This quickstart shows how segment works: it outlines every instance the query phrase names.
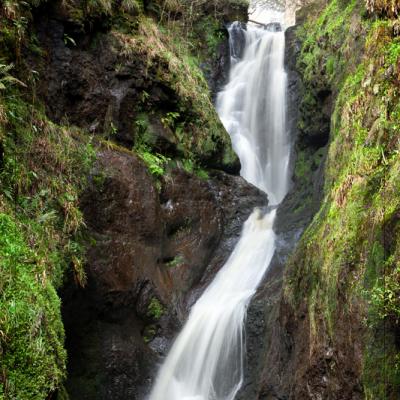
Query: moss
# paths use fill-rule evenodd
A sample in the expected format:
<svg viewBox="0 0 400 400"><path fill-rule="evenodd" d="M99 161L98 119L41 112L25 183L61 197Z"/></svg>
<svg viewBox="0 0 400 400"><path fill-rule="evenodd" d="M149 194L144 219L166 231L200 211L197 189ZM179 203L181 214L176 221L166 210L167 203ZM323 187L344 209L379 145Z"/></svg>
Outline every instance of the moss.
<svg viewBox="0 0 400 400"><path fill-rule="evenodd" d="M166 266L170 268L173 268L183 264L184 262L185 261L183 256L181 255L177 255L171 260L166 263Z"/></svg>
<svg viewBox="0 0 400 400"><path fill-rule="evenodd" d="M2 317L0 323L2 358L2 388L5 398L21 398L43 399L58 388L65 376L66 355L63 346L64 336L60 312L60 303L56 290L62 283L65 272L70 270L79 284L85 285L84 258L83 216L79 208L79 195L87 183L85 177L91 167L95 153L90 137L76 128L54 125L42 113L39 106L30 105L16 86L7 86L2 93L2 102L5 118L1 125L5 136L1 137L3 153L0 174L0 237L0 284L1 290L0 305Z"/></svg>
<svg viewBox="0 0 400 400"><path fill-rule="evenodd" d="M42 399L59 386L65 376L65 368L66 356L64 348L64 334L60 312L60 302L44 261L36 252L31 249L26 238L21 233L21 228L11 216L0 212L0 286L1 290L0 307L1 314L0 327L0 347L2 351L1 367L2 373L0 389L0 394L8 398L17 398Z"/></svg>
<svg viewBox="0 0 400 400"><path fill-rule="evenodd" d="M175 104L171 104L171 109L161 114L161 122L174 133L180 151L185 159L195 159L202 163L214 163L220 166L228 166L236 162L237 158L232 149L230 138L219 119L211 101L210 95L207 83L200 68L200 60L191 52L191 44L182 40L177 42L175 38L180 34L180 27L172 26L167 29L162 29L150 18L141 15L138 31L135 35L128 34L116 29L112 32L116 45L117 50L125 62L139 57L145 61L147 70L156 74L158 80L168 87L174 95L176 100ZM151 106L149 110L141 110L135 122L135 133L141 132L138 136L143 142L143 136L150 136L148 120L145 114L151 111ZM148 100L144 99L147 108L149 108Z"/></svg>
<svg viewBox="0 0 400 400"><path fill-rule="evenodd" d="M363 344L363 379L366 398L392 399L400 388L399 349L395 339L400 327L399 250L398 236L400 203L399 160L399 96L398 79L400 54L394 28L395 22L388 20L362 20L363 9L352 0L343 8L338 1L332 0L318 17L311 17L299 34L303 42L299 63L305 82L307 97L302 101L310 110L318 91L328 88L336 91L331 127L331 136L325 174L325 197L320 211L304 234L289 264L285 284L285 298L296 307L306 299L310 321L310 343L318 341L319 334L327 334L334 344L337 334L336 327L344 308L348 314L354 312L348 304L357 304L357 310L364 313L366 335ZM311 169L309 158L300 152L296 165L295 176L301 180ZM354 30L367 33L361 45L354 37ZM352 65L358 58L357 69ZM350 27L350 21L358 21Z"/></svg>
<svg viewBox="0 0 400 400"><path fill-rule="evenodd" d="M147 316L155 320L159 320L164 313L165 312L164 308L160 302L157 298L153 297L150 302L147 309Z"/></svg>
<svg viewBox="0 0 400 400"><path fill-rule="evenodd" d="M143 339L145 343L147 343L151 342L154 338L157 332L157 327L153 324L146 326L143 333Z"/></svg>

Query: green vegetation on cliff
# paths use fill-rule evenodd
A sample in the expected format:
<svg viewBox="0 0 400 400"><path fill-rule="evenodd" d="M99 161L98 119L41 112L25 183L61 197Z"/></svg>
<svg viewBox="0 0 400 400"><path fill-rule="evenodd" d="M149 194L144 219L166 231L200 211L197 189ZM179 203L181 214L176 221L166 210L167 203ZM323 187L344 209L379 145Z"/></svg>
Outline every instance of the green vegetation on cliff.
<svg viewBox="0 0 400 400"><path fill-rule="evenodd" d="M66 354L63 345L64 336L60 313L60 301L55 290L62 284L64 272L71 269L79 285L85 285L85 275L83 267L82 228L84 224L82 214L79 208L79 195L85 184L86 178L95 155L90 137L82 134L78 129L67 126L58 126L49 121L35 105L29 102L16 86L11 86L6 83L2 96L1 155L0 186L0 315L0 340L1 358L0 397L18 399L42 399L59 387L65 375Z"/></svg>
<svg viewBox="0 0 400 400"><path fill-rule="evenodd" d="M213 108L208 87L199 65L214 58L218 47L225 38L223 23L227 11L243 15L247 2L235 0L228 2L199 2L195 8L187 1L93 0L49 1L43 0L19 1L7 0L0 5L0 399L47 399L65 395L62 387L66 374L66 355L58 291L67 275L72 276L78 285L84 286L86 282L84 269L85 247L91 238L86 238L84 217L80 209L80 198L86 187L88 178L104 183L101 175L89 177L97 152L104 146L123 150L139 156L152 174L158 179L169 167L180 167L207 179L205 167L233 168L237 162L228 137ZM83 52L96 54L101 45L115 55L115 62L106 66L108 72L95 78L105 82L109 74L126 79L142 79L129 106L128 137L120 138L120 122L110 106L102 117L102 109L96 110L102 120L92 127L79 117L70 123L72 110L56 118L46 96L52 77L47 65L54 51L39 26L42 15L50 19L53 14L63 26L61 49L64 53ZM163 311L156 298L149 309L152 318L159 319ZM161 107L157 98L160 86L170 96ZM161 146L156 139L167 136L168 146ZM60 84L61 89L75 78L69 77ZM150 93L153 86L158 89Z"/></svg>
<svg viewBox="0 0 400 400"><path fill-rule="evenodd" d="M304 78L305 92L301 113L303 118L320 102L322 91L331 91L333 103L328 155L325 171L324 199L320 210L303 236L297 249L290 262L286 278L285 295L288 302L297 310L304 301L308 310L310 342L310 355L324 343L346 352L345 345L354 346L353 340L361 342L361 358L353 360L362 377L363 390L365 399L396 399L400 389L400 356L398 339L400 331L400 94L400 40L398 22L393 16L399 11L389 2L377 9L378 2L368 2L369 10L378 10L377 15L367 13L364 2L355 0L332 0L322 11L314 10L298 33L302 46L298 66ZM338 364L330 368L341 368Z"/></svg>

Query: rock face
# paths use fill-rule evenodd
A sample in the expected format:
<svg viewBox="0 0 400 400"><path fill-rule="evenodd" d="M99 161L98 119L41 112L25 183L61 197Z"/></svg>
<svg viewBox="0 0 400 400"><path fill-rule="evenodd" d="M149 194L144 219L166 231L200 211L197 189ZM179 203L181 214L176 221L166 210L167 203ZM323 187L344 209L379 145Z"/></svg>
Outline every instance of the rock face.
<svg viewBox="0 0 400 400"><path fill-rule="evenodd" d="M90 176L90 183L79 202L87 226L86 287L79 287L71 273L61 292L68 358L68 379L65 386L71 400L145 399L157 369L186 317L190 307L226 260L238 240L242 225L255 206L267 206L266 196L241 178L227 173L238 173L240 164L232 149L229 137L218 118L209 97L209 90L198 66L183 61L171 40L157 25L160 2L145 2L138 12L122 9L125 3L115 2L111 10L90 9L85 2L77 0L72 2L55 1L37 10L33 24L43 52L39 56L29 55L31 67L47 78L38 84L38 95L45 105L49 118L57 123L74 125L92 136L97 152L96 163ZM218 58L211 63L210 81L215 92L225 81L229 67L229 47L221 42ZM223 4L219 19L247 15L247 9L235 6L233 11ZM154 176L149 172L155 166L143 163L144 155L150 156L150 163L164 160ZM205 8L204 16L214 15ZM210 22L219 25L220 19Z"/></svg>
<svg viewBox="0 0 400 400"><path fill-rule="evenodd" d="M217 172L207 181L177 169L169 171L161 180L161 191L157 190L152 177L142 162L129 152L106 149L100 152L90 187L82 199L82 205L87 223L91 244L87 257L88 284L84 289L77 287L72 281L65 287L63 295L63 312L67 336L67 348L69 352L69 377L67 388L71 399L143 399L155 374L157 363L165 354L186 316L188 309L229 255L239 237L242 224L254 207L266 205L266 198L259 190L249 185L241 178Z"/></svg>
<svg viewBox="0 0 400 400"><path fill-rule="evenodd" d="M42 15L34 20L38 39L46 56L29 57L33 69L46 78L38 86L38 94L45 104L47 115L57 123L67 123L75 125L95 135L114 140L128 148L143 144L172 158L194 158L204 165L234 173L239 172L240 164L231 147L229 136L221 124L209 98L209 90L198 66L183 61L171 41L170 37L164 36L154 20L145 15L130 17L121 23L113 25L112 17L87 22L92 27L85 30L76 15L81 9L69 9L67 3L56 1L42 10ZM226 48L222 42L219 56L210 67L212 71L209 78L215 90L224 80L228 66ZM76 1L80 6L84 8L84 2Z"/></svg>

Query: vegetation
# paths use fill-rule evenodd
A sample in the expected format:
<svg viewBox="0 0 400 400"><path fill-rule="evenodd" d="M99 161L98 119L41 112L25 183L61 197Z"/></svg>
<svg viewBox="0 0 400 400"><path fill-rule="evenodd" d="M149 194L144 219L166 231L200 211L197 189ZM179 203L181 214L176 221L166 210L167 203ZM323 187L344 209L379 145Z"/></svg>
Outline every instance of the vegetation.
<svg viewBox="0 0 400 400"><path fill-rule="evenodd" d="M50 120L40 97L38 87L45 85L46 76L41 76L26 59L37 57L39 63L46 62L46 50L35 29L40 7L46 7L47 0L4 0L0 6L0 399L41 399L67 396L61 388L66 375L66 352L64 348L64 334L57 291L62 285L67 274L72 276L78 285L85 286L85 248L88 241L79 199L86 186L98 150L103 147L122 149L118 136L118 122L108 117L103 131L97 138L85 130L69 124L66 118L56 123ZM105 36L112 42L118 57L115 67L116 72L139 60L150 80L167 88L172 100L162 108L156 106L149 93L143 88L139 103L133 105L135 113L132 123L132 146L123 150L138 154L154 178L158 188L168 167L181 168L204 179L209 179L204 167L218 158L219 167L237 162L229 138L213 109L207 84L200 65L216 55L216 49L225 36L221 28L227 2L150 1L145 3L140 0L73 0L61 2L62 12L74 28L63 33L63 44L72 51L80 49L82 37L86 35L94 45ZM164 314L164 308L154 296L148 307L148 317L156 322ZM157 128L169 134L174 149L169 151L158 144ZM229 8L241 13L247 4L244 0L230 0ZM98 186L104 185L107 177L98 170L91 179ZM144 340L151 340L156 328L150 324ZM169 266L183 262L179 256Z"/></svg>
<svg viewBox="0 0 400 400"><path fill-rule="evenodd" d="M147 315L151 318L155 320L159 320L163 314L164 312L164 308L160 302L157 298L153 297L150 302L148 306L148 311Z"/></svg>
<svg viewBox="0 0 400 400"><path fill-rule="evenodd" d="M379 18L367 16L361 2L332 0L319 16L311 16L299 34L303 43L298 66L304 74L307 95L304 101L315 104L318 100L317 93L325 87L337 92L331 124L330 143L325 175L324 200L321 209L303 236L300 245L291 260L286 280L285 296L297 309L306 298L310 322L311 348L326 334L335 342L338 323L344 312L365 315L365 341L363 345L363 380L366 399L393 399L400 386L399 348L395 341L400 331L400 317L399 254L400 204L399 121L400 115L398 78L400 61L399 40L395 21L378 12ZM299 158L295 173L304 175L304 159ZM365 31L366 41L360 41Z"/></svg>
<svg viewBox="0 0 400 400"><path fill-rule="evenodd" d="M395 17L399 15L400 13L400 4L395 0L367 0L366 2L368 10L373 13L377 13L383 16L386 15L390 17Z"/></svg>
<svg viewBox="0 0 400 400"><path fill-rule="evenodd" d="M79 205L79 194L85 185L85 177L89 170L95 155L89 136L85 136L77 129L66 126L57 126L47 120L37 106L27 103L18 88L9 86L3 90L2 99L3 122L1 126L1 146L3 150L0 175L0 258L1 262L0 275L1 298L0 345L2 356L1 363L0 394L6 398L24 398L41 399L60 386L65 375L66 354L63 345L64 336L60 313L60 303L55 290L61 285L65 271L70 269L79 284L85 285L85 274L83 268L82 228L84 224ZM7 78L10 83L18 82Z"/></svg>
<svg viewBox="0 0 400 400"><path fill-rule="evenodd" d="M144 93L144 103L138 111L138 116L135 122L135 134L137 148L143 143L151 149L154 139L151 132L150 115L159 119L166 129L172 131L181 158L197 160L200 164L219 157L219 153L223 152L221 163L228 165L235 162L236 157L231 148L229 138L222 126L212 105L210 98L207 84L199 66L200 62L190 51L189 43L179 42L178 46L174 39L177 35L176 31L162 31L152 19L142 16L140 22L137 35L133 36L116 30L112 33L117 43L120 53L124 59L132 60L138 57L145 60L148 70L155 69L156 76L175 92L178 104L169 111L156 115L156 111L149 106L150 101Z"/></svg>

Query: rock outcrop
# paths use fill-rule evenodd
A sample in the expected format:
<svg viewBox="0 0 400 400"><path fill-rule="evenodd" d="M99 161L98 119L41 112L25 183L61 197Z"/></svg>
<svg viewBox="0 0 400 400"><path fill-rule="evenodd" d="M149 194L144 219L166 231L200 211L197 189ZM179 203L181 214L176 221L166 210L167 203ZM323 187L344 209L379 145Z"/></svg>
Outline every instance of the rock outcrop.
<svg viewBox="0 0 400 400"><path fill-rule="evenodd" d="M91 242L87 256L87 286L79 289L72 280L63 290L63 312L67 336L67 348L69 352L69 377L67 388L71 399L112 399L142 398L155 374L157 363L166 352L185 318L190 305L228 257L239 237L242 224L254 207L266 205L266 197L257 189L249 185L241 178L216 171L207 181L178 169L172 169L163 177L160 191L154 186L154 179L147 171L143 162L129 152L104 149L99 153L91 184L81 201Z"/></svg>
<svg viewBox="0 0 400 400"><path fill-rule="evenodd" d="M68 123L93 136L96 155L87 187L79 199L86 227L85 238L86 255L85 268L87 282L84 288L71 271L61 292L68 358L68 379L65 386L70 399L143 399L151 386L157 368L187 316L187 311L228 257L239 237L242 225L255 206L267 206L266 196L241 178L227 173L237 173L241 165L232 150L229 138L213 108L206 83L198 67L181 60L191 54L180 54L169 36L161 32L153 18L162 18L158 2L145 2L144 8L129 11L88 9L81 1L71 3L55 2L38 10L33 22L43 53L28 56L31 66L48 79L38 82L38 95L45 105L48 116L57 124ZM229 49L226 42L218 36L216 53L202 57L213 93L225 82L229 68ZM232 15L246 19L247 9L217 3L222 7L215 11L216 19L198 23L209 30L200 35L227 34L224 25ZM211 5L205 5L199 14L209 18ZM177 9L168 11L169 18L181 19Z"/></svg>

